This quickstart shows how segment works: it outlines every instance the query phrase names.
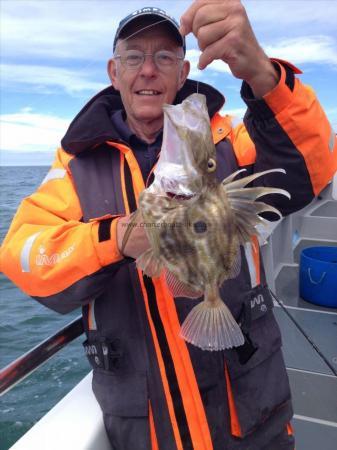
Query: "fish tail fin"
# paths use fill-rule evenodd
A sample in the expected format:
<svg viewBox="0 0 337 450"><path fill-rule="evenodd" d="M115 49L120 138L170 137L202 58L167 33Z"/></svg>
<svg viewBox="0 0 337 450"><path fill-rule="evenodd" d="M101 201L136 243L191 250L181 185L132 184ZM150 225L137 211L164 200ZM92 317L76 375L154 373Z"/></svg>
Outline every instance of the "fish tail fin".
<svg viewBox="0 0 337 450"><path fill-rule="evenodd" d="M183 323L181 329L180 336L188 342L204 350L213 351L218 351L243 345L244 339L241 329L233 317L229 309L223 301L219 298L214 304L209 302L204 301L200 303L192 309Z"/></svg>

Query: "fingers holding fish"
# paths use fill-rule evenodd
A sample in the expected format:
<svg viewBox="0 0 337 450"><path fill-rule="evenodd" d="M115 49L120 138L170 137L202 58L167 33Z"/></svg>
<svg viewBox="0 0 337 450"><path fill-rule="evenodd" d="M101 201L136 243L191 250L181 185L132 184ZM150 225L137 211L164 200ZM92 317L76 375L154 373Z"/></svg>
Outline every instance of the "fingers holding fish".
<svg viewBox="0 0 337 450"><path fill-rule="evenodd" d="M227 17L228 13L228 7L224 7L224 5L234 1L235 3L239 2L236 0L195 0L190 6L184 13L181 17L180 22L180 31L183 35L187 35L191 32L196 35L199 29L204 26L213 23L220 21Z"/></svg>

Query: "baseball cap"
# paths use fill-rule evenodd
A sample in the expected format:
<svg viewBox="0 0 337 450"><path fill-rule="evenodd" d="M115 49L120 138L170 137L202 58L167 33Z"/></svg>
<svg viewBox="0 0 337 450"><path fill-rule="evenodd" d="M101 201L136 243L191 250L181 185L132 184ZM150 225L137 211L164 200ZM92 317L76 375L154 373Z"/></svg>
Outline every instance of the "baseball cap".
<svg viewBox="0 0 337 450"><path fill-rule="evenodd" d="M117 40L123 36L128 26L132 23L136 22L139 18L148 17L153 18L153 23L160 22L166 23L170 26L176 37L179 44L183 47L184 53L186 52L186 45L185 38L180 34L178 22L171 16L161 9L156 7L144 7L137 10L127 16L122 20L120 22L114 38L113 49L115 51Z"/></svg>

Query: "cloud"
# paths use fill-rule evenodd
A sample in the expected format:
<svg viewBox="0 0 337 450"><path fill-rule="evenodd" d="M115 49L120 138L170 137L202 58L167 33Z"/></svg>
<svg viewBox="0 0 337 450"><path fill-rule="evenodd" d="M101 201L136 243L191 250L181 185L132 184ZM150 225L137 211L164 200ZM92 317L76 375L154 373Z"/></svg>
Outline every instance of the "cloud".
<svg viewBox="0 0 337 450"><path fill-rule="evenodd" d="M113 38L119 22L126 16L139 7L139 1L111 1L105 0L97 1L73 0L33 1L12 0L1 2L1 22L2 58L27 57L54 59L89 60L95 61L108 59L112 53ZM189 5L189 1L170 2L162 1L159 6L165 9L178 18Z"/></svg>
<svg viewBox="0 0 337 450"><path fill-rule="evenodd" d="M231 73L228 65L220 60L213 61L204 71L200 71L197 67L201 51L196 49L191 49L186 51L186 59L190 61L191 65L191 70L189 75L191 78L203 80L204 77L213 75L209 72L211 71L217 73L217 72L224 73Z"/></svg>
<svg viewBox="0 0 337 450"><path fill-rule="evenodd" d="M248 108L243 107L241 108L237 108L227 109L225 106L221 111L220 109L220 114L225 115L229 115L235 117L233 118L241 119L243 118L247 109Z"/></svg>
<svg viewBox="0 0 337 450"><path fill-rule="evenodd" d="M337 134L337 107L332 107L330 108L326 108L325 111L332 127Z"/></svg>
<svg viewBox="0 0 337 450"><path fill-rule="evenodd" d="M117 26L116 14L111 11L104 18L104 10L113 10L113 2L107 2L104 6L103 2L76 1L20 1L14 0L10 2L3 2L1 6L2 10L1 18L2 28L1 33L3 41L3 57L26 57L27 55L35 57L43 57L51 59L60 58L83 59L99 59L105 51L111 51L112 43L112 32ZM108 3L110 7L106 8Z"/></svg>
<svg viewBox="0 0 337 450"><path fill-rule="evenodd" d="M337 43L335 39L329 36L320 35L318 36L306 36L294 38L287 38L279 41L274 44L270 44L262 45L264 49L269 56L287 60L295 64L301 64L305 63L316 64L329 64L337 67ZM197 69L198 60L201 53L200 50L194 49L186 51L186 57L191 63L191 71L190 76L197 76L202 77L202 72ZM220 60L215 60L207 67L207 71L226 73L231 73L228 65Z"/></svg>
<svg viewBox="0 0 337 450"><path fill-rule="evenodd" d="M190 70L189 77L195 79L202 79L203 75L203 72L198 69L197 66L199 58L199 57L201 53L199 50L195 49L190 49L186 51L186 58L190 63Z"/></svg>
<svg viewBox="0 0 337 450"><path fill-rule="evenodd" d="M320 35L318 36L306 36L282 40L277 43L263 46L268 55L291 61L295 64L311 63L312 64L326 64L337 65L337 44L336 40L329 36Z"/></svg>
<svg viewBox="0 0 337 450"><path fill-rule="evenodd" d="M72 70L64 68L39 65L7 64L2 64L0 69L2 74L1 78L1 82L3 86L12 90L17 90L19 86L28 87L30 94L32 87L36 92L43 93L52 93L55 88L60 88L67 93L71 95L85 91L96 92L106 87L108 83L104 84L90 79L89 74L82 69L78 70Z"/></svg>
<svg viewBox="0 0 337 450"><path fill-rule="evenodd" d="M337 4L334 0L275 0L242 0L249 17L254 26L271 29L276 33L278 30L282 31L285 27L288 33L302 33L304 29L308 31L315 29L327 30L335 31L336 26Z"/></svg>
<svg viewBox="0 0 337 450"><path fill-rule="evenodd" d="M317 35L319 36L305 36L294 38L285 38L275 43L262 45L264 49L269 56L287 60L295 64L301 64L305 63L316 64L328 64L333 66L337 66L337 42L332 36ZM202 80L203 72L196 69L201 52L196 49L191 49L186 51L186 57L191 63L191 77L198 77ZM215 60L207 67L208 75L210 75L209 71L221 73L231 73L228 65L220 60Z"/></svg>
<svg viewBox="0 0 337 450"><path fill-rule="evenodd" d="M95 61L104 61L111 55L113 38L119 21L132 11L139 8L139 1L77 0L62 0L44 1L13 0L1 2L1 25L0 29L2 45L1 51L3 59L13 60L13 58L36 59L46 58L50 61L57 59L63 59ZM269 35L278 36L286 29L288 36L295 37L301 35L327 33L335 33L337 10L337 2L321 0L312 1L262 0L242 0L245 6L254 28L260 40L264 39L265 30L268 30ZM180 16L190 5L190 0L181 0L177 2L172 2L161 0L158 5L173 15L179 20ZM192 48L196 46L195 39L188 35L188 41Z"/></svg>
<svg viewBox="0 0 337 450"><path fill-rule="evenodd" d="M60 145L60 141L69 126L70 120L51 115L46 115L35 113L29 108L25 108L19 112L11 114L1 114L0 119L1 136L0 139L0 148L10 151L18 151L25 152L30 151L39 152L55 150L56 147Z"/></svg>

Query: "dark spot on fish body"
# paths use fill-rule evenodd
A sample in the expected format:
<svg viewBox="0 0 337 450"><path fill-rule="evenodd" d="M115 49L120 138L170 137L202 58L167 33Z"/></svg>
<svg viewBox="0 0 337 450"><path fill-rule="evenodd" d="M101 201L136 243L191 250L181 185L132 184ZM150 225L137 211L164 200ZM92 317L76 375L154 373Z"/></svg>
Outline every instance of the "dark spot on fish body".
<svg viewBox="0 0 337 450"><path fill-rule="evenodd" d="M193 228L196 234L202 234L206 232L207 230L207 223L201 220L196 222L193 224Z"/></svg>
<svg viewBox="0 0 337 450"><path fill-rule="evenodd" d="M177 255L182 258L194 256L196 252L195 246L187 240L183 239L174 239L174 245L166 240L164 245L169 249L170 249L171 253Z"/></svg>
<svg viewBox="0 0 337 450"><path fill-rule="evenodd" d="M169 228L160 229L161 254L162 258L168 262L171 267L172 272L176 274L176 276L190 286L194 288L195 286L200 287L200 282L198 273L197 254L197 250L194 244L193 240L189 239L189 237L185 235L184 230L176 228L171 229Z"/></svg>
<svg viewBox="0 0 337 450"><path fill-rule="evenodd" d="M165 256L172 255L170 256L176 258L180 257L183 258L186 256L190 256L196 253L195 247L187 240L183 239L177 239L177 236L172 236L172 232L173 234L179 233L179 230L174 230L164 229L160 231L161 247Z"/></svg>

